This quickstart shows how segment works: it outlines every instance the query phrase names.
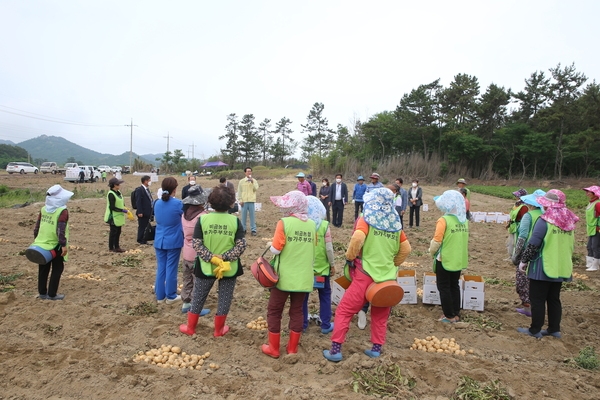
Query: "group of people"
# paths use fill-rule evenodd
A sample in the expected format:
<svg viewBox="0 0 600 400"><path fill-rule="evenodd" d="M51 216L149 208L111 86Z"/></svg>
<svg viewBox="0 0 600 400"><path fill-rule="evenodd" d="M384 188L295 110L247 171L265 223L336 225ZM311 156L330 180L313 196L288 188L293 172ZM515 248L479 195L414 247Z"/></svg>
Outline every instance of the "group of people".
<svg viewBox="0 0 600 400"><path fill-rule="evenodd" d="M323 178L321 187L317 190L317 186L312 180L312 175L306 175L301 172L296 175L298 181L296 189L306 195L311 195L320 199L326 211L326 219L335 227L342 227L345 206L349 203L349 192L348 185L343 181L343 174L336 174L334 183L330 183L329 178ZM394 207L398 214L402 225L405 212L409 208L409 227L420 227L420 208L423 203L422 198L423 194L418 179L413 179L411 188L407 190L403 188L403 178L396 178L393 184L387 186L394 194ZM356 221L364 209L364 195L374 190L385 186L381 181L381 175L375 172L369 176L370 181L367 185L362 175L358 176L352 192L352 203L354 203L354 221Z"/></svg>
<svg viewBox="0 0 600 400"><path fill-rule="evenodd" d="M338 201L334 185L328 194L315 196L309 177L298 174L298 183L305 191L293 190L282 196L271 196L271 201L282 213L269 248L274 257L272 263L279 276L276 286L271 289L267 307L268 343L262 346L262 353L275 358L280 356L281 321L286 302L290 299L289 340L285 349L289 355L297 352L301 336L308 326L308 296L316 288L319 294L321 334L332 334L330 348L322 352L326 359L335 362L342 360L342 345L345 341L351 319L367 304L367 290L373 284L396 280L397 271L412 249L401 224L404 211L417 199L421 202L422 192L417 183L408 191L403 191L401 178L387 188L379 182L380 176L374 173L368 186L360 176L353 192L356 221L347 252L344 273L352 282L338 306L332 322L330 277L335 273L332 239L326 204L331 206ZM154 218L156 222L154 245L157 260L155 295L159 305L183 302L182 312L187 313L187 322L179 327L181 333L194 335L200 317L211 312L203 307L211 289L218 280L218 302L214 320L214 337L223 336L229 331L226 321L233 297L237 277L244 273L240 258L246 249L246 216L250 216L250 233L256 235L254 206L258 184L248 166L236 192L226 180L214 188L206 189L190 183L184 200L176 198L178 183L174 177L165 177L161 183L161 197L154 200L149 189L150 176L142 176L136 199L139 228ZM547 192L539 190L530 195L521 189L513 194L519 199L511 215L515 228L509 228L514 245L511 256L516 266L517 291L523 303L518 312L531 316L531 327L517 330L533 337L551 336L560 337L561 306L560 293L562 282L571 280L575 225L579 218L566 207L564 193L554 189ZM467 213L469 192L465 197L458 187L434 198L437 208L444 213L437 221L434 235L429 246L442 306L441 322L452 323L460 320L460 274L468 265L469 223ZM68 250L68 214L65 203L74 194L56 185L50 188L34 229L35 245L57 252L50 262L39 265L38 290L40 299L62 300L64 296L57 291ZM123 180L111 178L104 219L110 226L109 251L122 252L119 241L121 228L128 212L120 188ZM584 188L591 200L585 214L588 237L588 271L597 271L600 260L600 186ZM385 342L390 308L371 305L371 348L364 350L369 357L379 357ZM177 295L177 277L179 261L183 254L183 287L181 295ZM347 189L339 174L336 179L344 206L347 202ZM229 213L237 198L242 211L241 219ZM339 210L334 215L333 226L341 226ZM548 329L543 329L546 305L548 310ZM322 196L329 197L331 201L324 202Z"/></svg>

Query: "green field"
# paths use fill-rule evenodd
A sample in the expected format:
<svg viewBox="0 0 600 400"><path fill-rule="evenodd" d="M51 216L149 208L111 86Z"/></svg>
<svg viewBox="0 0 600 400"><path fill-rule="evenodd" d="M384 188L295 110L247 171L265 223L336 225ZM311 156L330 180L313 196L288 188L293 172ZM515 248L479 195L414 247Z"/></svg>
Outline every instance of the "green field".
<svg viewBox="0 0 600 400"><path fill-rule="evenodd" d="M515 199L514 195L511 193L521 188L514 186L493 186L469 185L468 188L473 192L508 199ZM559 189L566 194L566 203L569 208L577 210L584 209L589 202L584 190L578 189ZM528 193L532 193L539 188L533 187L525 187ZM546 191L550 188L541 188Z"/></svg>

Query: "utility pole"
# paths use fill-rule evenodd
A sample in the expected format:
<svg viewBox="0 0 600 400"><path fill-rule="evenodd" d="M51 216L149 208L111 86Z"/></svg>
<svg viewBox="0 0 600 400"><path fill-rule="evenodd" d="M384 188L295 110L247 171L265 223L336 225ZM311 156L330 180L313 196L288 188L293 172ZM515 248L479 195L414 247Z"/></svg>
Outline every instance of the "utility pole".
<svg viewBox="0 0 600 400"><path fill-rule="evenodd" d="M131 117L131 121L130 125L125 125L123 126L128 126L131 128L130 135L130 150L129 165L130 171L133 167L132 162L132 144L133 130L133 126L136 126L137 128L137 125L133 125L133 122Z"/></svg>
<svg viewBox="0 0 600 400"><path fill-rule="evenodd" d="M194 143L193 141L191 146L192 148L192 161L195 158L194 153L194 152L196 145ZM188 157L189 159L189 154Z"/></svg>
<svg viewBox="0 0 600 400"><path fill-rule="evenodd" d="M168 135L162 138L166 138L167 140L167 154L169 151L169 139L171 138L168 132Z"/></svg>

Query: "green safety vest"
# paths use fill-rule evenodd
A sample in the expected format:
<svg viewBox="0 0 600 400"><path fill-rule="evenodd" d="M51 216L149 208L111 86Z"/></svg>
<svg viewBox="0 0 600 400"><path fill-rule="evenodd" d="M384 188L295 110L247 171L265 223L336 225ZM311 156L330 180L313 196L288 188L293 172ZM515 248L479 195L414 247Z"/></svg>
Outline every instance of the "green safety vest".
<svg viewBox="0 0 600 400"><path fill-rule="evenodd" d="M51 250L57 247L59 240L57 232L57 227L59 216L66 207L57 208L54 213L48 213L45 206L41 210L41 214L40 225L37 237L35 239L33 245L38 246L46 250ZM69 226L67 222L65 233L67 241L67 245L68 247L69 231ZM67 261L67 255L63 258Z"/></svg>
<svg viewBox="0 0 600 400"><path fill-rule="evenodd" d="M508 232L511 234L517 233L520 222L521 221L517 222L516 219L522 207L526 207L523 203L522 205L518 206L512 208L509 214L510 221L511 223L509 226Z"/></svg>
<svg viewBox="0 0 600 400"><path fill-rule="evenodd" d="M325 240L325 235L327 231L329 223L328 221L322 221L317 232L317 243L315 251L315 259L313 267L315 277L316 276L330 276L330 266L327 254Z"/></svg>
<svg viewBox="0 0 600 400"><path fill-rule="evenodd" d="M275 256L274 261L275 268L279 276L279 280L276 286L280 291L295 292L311 292L313 288L314 275L313 268L315 258L316 242L316 226L313 220L303 221L294 217L282 217L286 242L283 249L280 254Z"/></svg>
<svg viewBox="0 0 600 400"><path fill-rule="evenodd" d="M557 279L558 278L570 278L573 270L572 260L572 256L574 249L574 231L564 231L554 225L547 223L547 231L542 245L541 254L544 272L549 278Z"/></svg>
<svg viewBox="0 0 600 400"><path fill-rule="evenodd" d="M231 249L235 246L235 236L237 228L237 217L231 215L226 212L217 212L201 215L200 222L202 228L204 245L214 254L222 254ZM206 276L214 276L213 269L216 268L214 265L199 258L202 273ZM239 264L239 260L230 261L231 270L223 273L223 277L231 277L237 275Z"/></svg>
<svg viewBox="0 0 600 400"><path fill-rule="evenodd" d="M107 201L105 214L104 219L105 222L109 222L109 218L111 213L112 213L114 224L116 226L123 226L125 223L125 213L121 212L115 212L111 211L109 206L108 195L112 192L115 198L115 207L121 209L125 208L124 200L122 196L119 196L114 190L109 190L106 197Z"/></svg>
<svg viewBox="0 0 600 400"><path fill-rule="evenodd" d="M444 269L451 272L460 271L467 268L468 264L468 245L469 231L468 220L463 225L459 222L457 217L453 215L445 215L442 217L446 222L446 228L441 246L434 258L433 269L435 273L437 254L441 254L441 258Z"/></svg>
<svg viewBox="0 0 600 400"><path fill-rule="evenodd" d="M376 283L393 280L397 278L397 268L394 263L394 258L398 252L400 247L399 243L401 231L393 232L387 232L369 225L369 231L366 237L362 250L362 264L363 268Z"/></svg>
<svg viewBox="0 0 600 400"><path fill-rule="evenodd" d="M597 204L600 199L589 204L586 209L586 218L587 236L594 236L597 232L597 227L600 226L600 218L595 217L595 208L596 202Z"/></svg>
<svg viewBox="0 0 600 400"><path fill-rule="evenodd" d="M532 219L527 236L526 241L528 241L532 234L535 224L539 218L543 213L542 213L541 209L535 209L528 212L528 214L530 214Z"/></svg>

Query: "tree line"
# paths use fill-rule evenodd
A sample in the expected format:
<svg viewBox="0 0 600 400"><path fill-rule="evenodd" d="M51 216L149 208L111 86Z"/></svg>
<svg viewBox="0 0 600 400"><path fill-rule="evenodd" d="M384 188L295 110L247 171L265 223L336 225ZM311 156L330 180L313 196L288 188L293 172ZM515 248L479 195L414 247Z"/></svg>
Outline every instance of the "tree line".
<svg viewBox="0 0 600 400"><path fill-rule="evenodd" d="M374 164L400 156L413 158L417 155L426 161L432 158L442 161L441 175L452 166L460 165L470 177L483 179L529 177L534 179L542 176L560 179L564 176L584 177L597 176L600 172L600 86L577 70L574 64L564 66L559 65L546 71L535 71L526 79L524 88L517 92L494 83L482 90L477 77L466 74L457 74L448 86L443 86L439 79L423 84L403 95L395 109L378 112L364 121L357 119L349 126L339 124L333 129L324 115L324 103L315 103L307 116L305 124L301 124L303 138L299 144L292 137L292 121L284 117L273 125L268 117L256 124L254 114L245 114L240 118L234 113L228 115L224 134L218 138L226 142L220 156L230 165L246 164L285 165L292 162L297 148L301 150L301 160L322 171L343 171L348 164L373 160Z"/></svg>

